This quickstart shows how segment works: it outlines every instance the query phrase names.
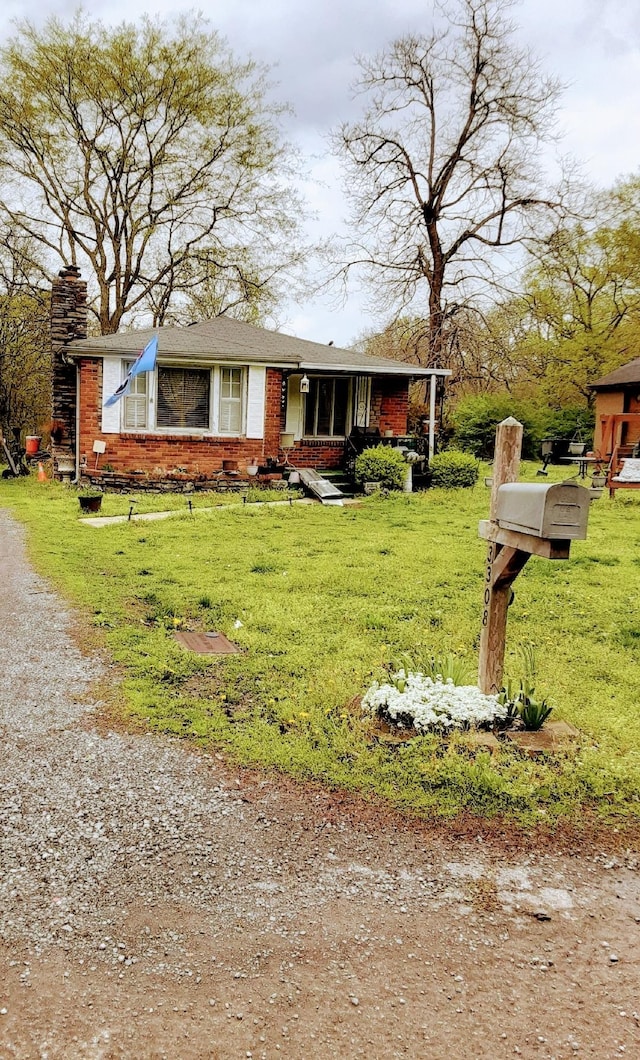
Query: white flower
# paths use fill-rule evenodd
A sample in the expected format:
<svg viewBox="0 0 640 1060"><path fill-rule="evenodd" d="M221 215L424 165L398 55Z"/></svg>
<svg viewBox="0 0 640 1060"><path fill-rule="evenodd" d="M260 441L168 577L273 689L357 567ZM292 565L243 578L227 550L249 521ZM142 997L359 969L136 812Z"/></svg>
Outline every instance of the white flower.
<svg viewBox="0 0 640 1060"><path fill-rule="evenodd" d="M507 707L499 703L496 696L481 693L477 686L456 686L450 678L444 682L440 676L433 680L422 673L400 671L391 675L392 684L373 683L364 696L362 702L363 710L378 716L383 715L391 720L409 721L417 731L422 732L435 728L452 729L491 723L507 717Z"/></svg>

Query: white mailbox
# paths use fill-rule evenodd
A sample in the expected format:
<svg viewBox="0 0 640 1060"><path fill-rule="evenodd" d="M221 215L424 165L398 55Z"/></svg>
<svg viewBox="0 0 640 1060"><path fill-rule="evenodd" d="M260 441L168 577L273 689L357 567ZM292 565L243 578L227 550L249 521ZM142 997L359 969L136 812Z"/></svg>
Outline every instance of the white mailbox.
<svg viewBox="0 0 640 1060"><path fill-rule="evenodd" d="M505 529L546 539L557 540L585 539L587 535L587 525L590 502L590 492L572 480L556 484L536 483L507 483L499 487L496 517L499 526Z"/></svg>

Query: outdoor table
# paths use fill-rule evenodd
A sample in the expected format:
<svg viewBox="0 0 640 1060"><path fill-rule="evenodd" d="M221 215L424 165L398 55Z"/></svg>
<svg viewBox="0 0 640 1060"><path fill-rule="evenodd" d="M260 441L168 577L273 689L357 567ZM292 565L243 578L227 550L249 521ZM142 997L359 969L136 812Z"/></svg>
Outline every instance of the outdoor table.
<svg viewBox="0 0 640 1060"><path fill-rule="evenodd" d="M601 472L603 468L607 466L607 460L603 458L595 456L586 456L569 456L560 458L562 463L569 463L577 465L579 475L582 479L586 479L589 468L592 467L595 472Z"/></svg>

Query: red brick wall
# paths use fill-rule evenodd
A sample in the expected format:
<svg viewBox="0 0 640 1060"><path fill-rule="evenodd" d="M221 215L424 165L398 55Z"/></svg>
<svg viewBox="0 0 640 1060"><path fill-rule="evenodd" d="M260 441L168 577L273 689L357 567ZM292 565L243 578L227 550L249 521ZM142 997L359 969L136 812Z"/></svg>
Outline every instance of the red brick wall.
<svg viewBox="0 0 640 1060"><path fill-rule="evenodd" d="M185 468L193 473L206 474L220 470L224 459L238 460L241 471L248 462L264 463L267 457L278 457L280 434L284 429L283 378L281 369L268 368L266 375L265 439L202 438L198 435L158 435L130 432L119 434L102 434L100 429L102 402L102 359L87 359L79 361L80 392L79 453L90 467L94 463L93 444L95 440L104 440L107 449L99 461L100 465L109 464L117 471ZM381 431L392 429L395 434L406 434L408 395L407 380L374 380L372 391L372 426L379 426ZM314 440L300 443L289 453L290 462L299 467L331 468L340 466L344 453L343 441Z"/></svg>
<svg viewBox="0 0 640 1060"><path fill-rule="evenodd" d="M392 430L395 435L405 435L407 431L408 407L408 380L401 378L374 378L372 384L371 409L370 428L378 427L382 436L386 430Z"/></svg>
<svg viewBox="0 0 640 1060"><path fill-rule="evenodd" d="M324 469L337 468L341 466L344 455L344 442L340 440L332 443L327 439L303 441L297 442L295 448L289 451L288 458L293 465L300 468L313 468Z"/></svg>

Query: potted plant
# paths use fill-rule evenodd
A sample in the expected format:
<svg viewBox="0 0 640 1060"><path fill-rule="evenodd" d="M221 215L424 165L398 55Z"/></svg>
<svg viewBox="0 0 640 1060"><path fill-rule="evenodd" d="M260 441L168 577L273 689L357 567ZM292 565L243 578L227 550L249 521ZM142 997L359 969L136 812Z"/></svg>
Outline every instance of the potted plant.
<svg viewBox="0 0 640 1060"><path fill-rule="evenodd" d="M100 510L103 496L102 492L94 487L85 487L79 491L78 498L81 512L96 512Z"/></svg>

